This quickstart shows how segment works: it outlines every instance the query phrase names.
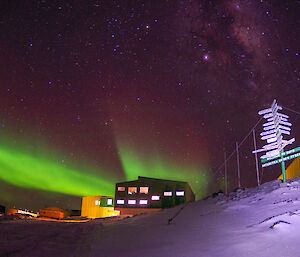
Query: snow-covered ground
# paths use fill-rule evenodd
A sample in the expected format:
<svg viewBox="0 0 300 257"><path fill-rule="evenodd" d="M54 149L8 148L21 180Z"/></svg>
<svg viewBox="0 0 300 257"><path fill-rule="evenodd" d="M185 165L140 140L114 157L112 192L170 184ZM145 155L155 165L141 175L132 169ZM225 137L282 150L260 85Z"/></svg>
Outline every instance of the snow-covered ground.
<svg viewBox="0 0 300 257"><path fill-rule="evenodd" d="M42 256L123 257L169 257L194 257L198 256L209 257L270 257L295 257L300 256L300 252L298 243L300 238L300 179L289 182L288 187L280 187L280 181L275 181L264 184L258 188L242 190L236 193L231 193L228 197L221 195L217 197L188 204L178 213L183 206L179 206L156 213L142 215L113 222L99 221L77 224L70 224L24 221L0 222L0 256L24 256L29 257ZM169 219L178 214L168 225Z"/></svg>

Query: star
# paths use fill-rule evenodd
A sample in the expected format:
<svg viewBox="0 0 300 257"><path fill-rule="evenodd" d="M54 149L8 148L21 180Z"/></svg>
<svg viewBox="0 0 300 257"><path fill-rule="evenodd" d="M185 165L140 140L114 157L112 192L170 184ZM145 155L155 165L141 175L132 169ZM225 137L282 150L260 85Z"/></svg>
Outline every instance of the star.
<svg viewBox="0 0 300 257"><path fill-rule="evenodd" d="M5 14L0 21L2 35L0 68L1 72L0 103L1 116L0 125L1 149L15 149L19 155L31 154L34 159L41 157L50 161L56 156L56 163L68 167L68 155L80 177L89 176L89 171L105 182L107 177L113 177L112 181L100 189L99 194L111 195L110 184L124 180L134 171L126 169L138 167L139 176L165 176L176 179L178 169L180 177L198 188L204 188L202 197L219 187L220 172L215 169L223 164L223 144L229 156L235 149L234 143L244 138L259 120L258 110L265 108L276 98L279 104L299 111L299 35L297 28L299 7L297 1L278 1L272 5L270 0L260 1L150 1L142 0L137 3L128 0L116 1L28 1L25 9L15 1L3 4ZM256 187L253 172L252 138L247 138L241 150L249 160L242 159L244 187ZM17 201L24 191L37 198L32 204L38 209L52 199L43 193L25 188L16 188L11 184L12 199ZM299 117L290 111L293 137L300 138ZM231 158L230 190L236 185L235 161ZM278 176L276 168L265 171L263 180L268 181ZM259 123L255 129L257 133L257 143L260 148L259 133L263 128ZM6 177L4 166L0 159L0 177ZM62 188L62 199L68 198ZM27 147L19 142L29 142Z"/></svg>

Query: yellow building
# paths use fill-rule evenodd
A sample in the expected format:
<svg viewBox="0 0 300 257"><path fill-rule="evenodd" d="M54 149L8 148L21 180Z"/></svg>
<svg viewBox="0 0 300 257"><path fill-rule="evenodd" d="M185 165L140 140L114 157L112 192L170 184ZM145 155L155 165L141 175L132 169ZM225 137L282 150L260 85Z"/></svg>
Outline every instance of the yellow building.
<svg viewBox="0 0 300 257"><path fill-rule="evenodd" d="M119 211L115 211L114 208L114 199L113 197L101 196L88 196L86 197L82 197L82 203L81 216L87 217L90 218L101 218L114 216L118 216L120 213Z"/></svg>
<svg viewBox="0 0 300 257"><path fill-rule="evenodd" d="M286 170L286 178L288 179L292 179L298 177L300 177L300 157L297 158L290 164ZM277 178L281 180L283 179L283 178L282 174Z"/></svg>

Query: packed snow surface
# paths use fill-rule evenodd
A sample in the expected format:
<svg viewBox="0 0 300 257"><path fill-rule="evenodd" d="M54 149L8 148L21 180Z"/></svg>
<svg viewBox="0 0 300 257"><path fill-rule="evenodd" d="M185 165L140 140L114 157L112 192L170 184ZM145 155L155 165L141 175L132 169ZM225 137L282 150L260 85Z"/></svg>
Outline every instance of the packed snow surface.
<svg viewBox="0 0 300 257"><path fill-rule="evenodd" d="M300 232L300 179L290 181L286 186L280 187L281 181L274 181L266 183L257 188L240 190L227 196L222 195L204 200L179 206L156 213L142 215L115 221L101 220L77 224L69 224L21 221L15 222L0 222L0 256L26 256L30 257L39 256L44 256L121 257L195 257L199 256L208 257L278 257L295 257L300 256L299 246Z"/></svg>

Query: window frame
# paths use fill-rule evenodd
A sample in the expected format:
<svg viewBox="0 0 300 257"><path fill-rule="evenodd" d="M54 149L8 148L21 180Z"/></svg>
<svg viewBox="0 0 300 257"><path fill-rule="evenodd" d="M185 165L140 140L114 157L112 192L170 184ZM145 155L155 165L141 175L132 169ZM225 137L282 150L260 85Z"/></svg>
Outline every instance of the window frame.
<svg viewBox="0 0 300 257"><path fill-rule="evenodd" d="M185 196L185 191L183 190L179 190L181 191L176 191L175 194L177 197L181 197ZM182 193L184 194L181 194Z"/></svg>
<svg viewBox="0 0 300 257"><path fill-rule="evenodd" d="M128 205L136 205L136 200L134 199L128 199L127 202ZM130 203L130 201L134 201L134 203Z"/></svg>
<svg viewBox="0 0 300 257"><path fill-rule="evenodd" d="M125 204L125 200L123 199L117 199L116 202L117 205L124 205ZM119 203L119 201L122 201L122 203Z"/></svg>
<svg viewBox="0 0 300 257"><path fill-rule="evenodd" d="M164 197L172 197L173 196L173 192L171 191L164 191L164 195L163 193ZM171 194L166 194L166 193L170 193Z"/></svg>
<svg viewBox="0 0 300 257"><path fill-rule="evenodd" d="M148 205L148 200L146 199L140 199L139 201L139 205L144 205L142 206ZM143 201L147 202L145 203L140 203Z"/></svg>
<svg viewBox="0 0 300 257"><path fill-rule="evenodd" d="M158 195L152 195L151 198L152 201L159 201L160 200L160 196ZM153 199L153 197L158 197L158 199Z"/></svg>
<svg viewBox="0 0 300 257"><path fill-rule="evenodd" d="M142 194L149 194L149 187L147 186L140 186L139 188L139 192ZM147 193L143 192L141 192L141 188L147 188Z"/></svg>
<svg viewBox="0 0 300 257"><path fill-rule="evenodd" d="M137 193L138 191L137 190L137 186L132 186L127 188L129 189L127 190L129 195L132 195ZM131 189L134 188L136 189L134 191L136 192L129 192L130 188Z"/></svg>

